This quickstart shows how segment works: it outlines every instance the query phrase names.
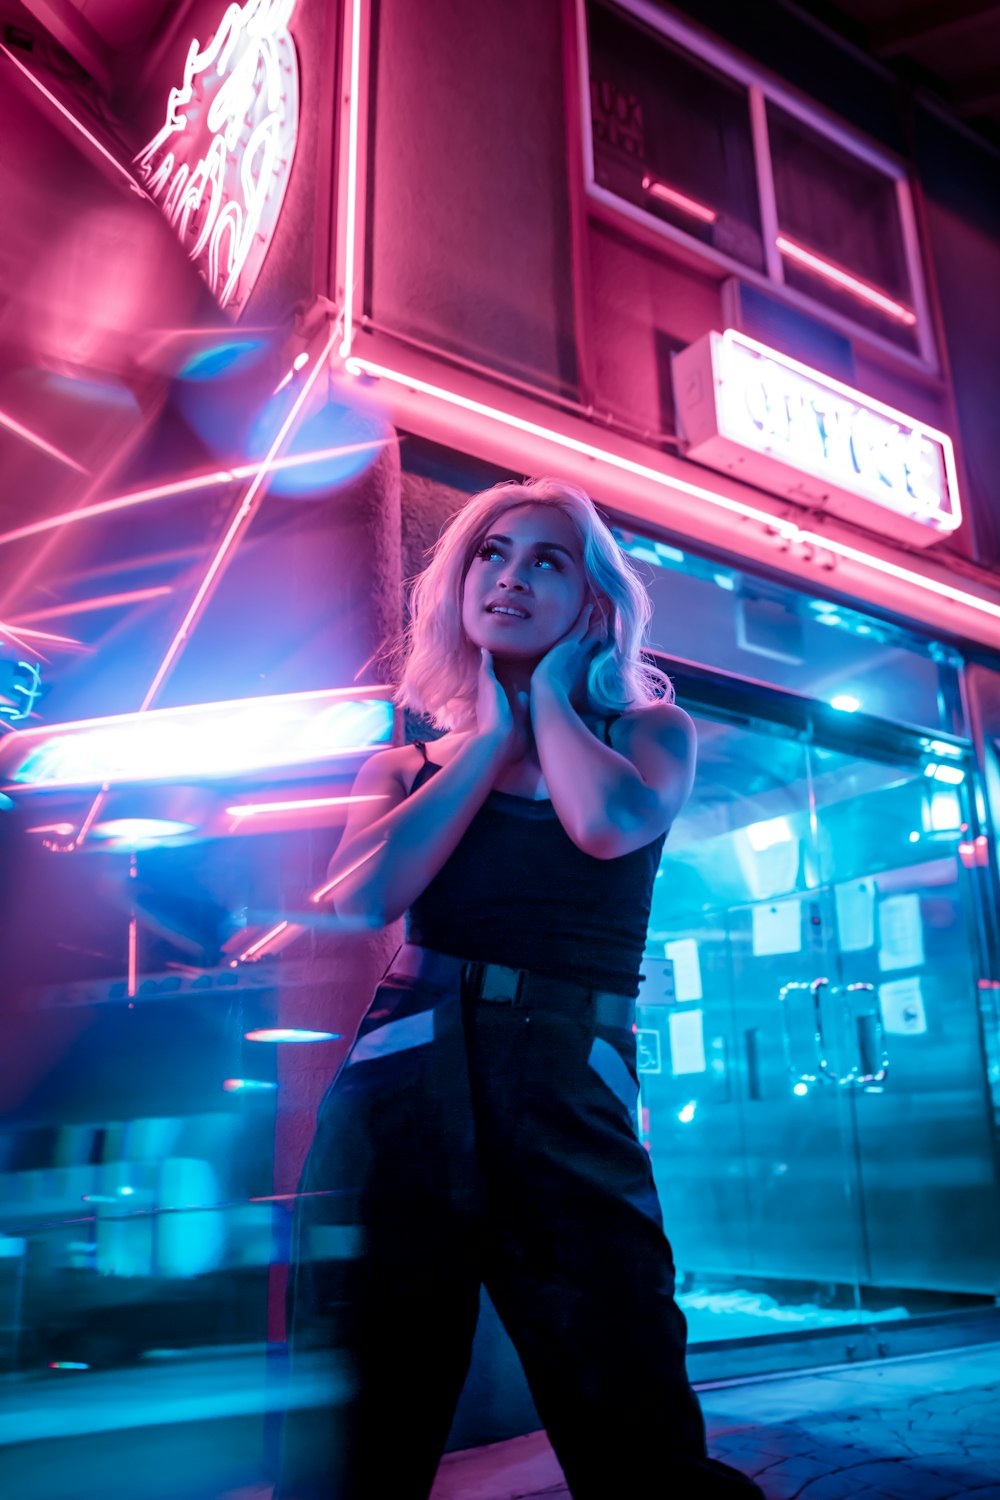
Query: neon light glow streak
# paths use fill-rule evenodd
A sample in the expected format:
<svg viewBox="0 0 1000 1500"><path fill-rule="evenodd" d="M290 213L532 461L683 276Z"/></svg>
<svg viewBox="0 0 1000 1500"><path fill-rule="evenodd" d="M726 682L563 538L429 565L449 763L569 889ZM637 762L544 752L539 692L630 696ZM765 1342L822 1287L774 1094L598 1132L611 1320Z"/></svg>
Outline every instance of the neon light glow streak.
<svg viewBox="0 0 1000 1500"><path fill-rule="evenodd" d="M28 645L11 626L4 624L0 624L0 635L5 636L18 647L19 650L23 651L27 654L30 654L30 649ZM32 634L32 632L25 632L26 635Z"/></svg>
<svg viewBox="0 0 1000 1500"><path fill-rule="evenodd" d="M355 289L355 243L357 231L357 192L359 148L360 32L361 0L354 0L351 12L351 52L349 82L349 109L347 183L345 228L343 337L339 351L340 358L345 361L350 353L354 335L353 316Z"/></svg>
<svg viewBox="0 0 1000 1500"><path fill-rule="evenodd" d="M917 318L913 311L892 299L876 288L779 233L776 239L776 244L781 253L804 267L908 326L916 325Z"/></svg>
<svg viewBox="0 0 1000 1500"><path fill-rule="evenodd" d="M17 622L12 622L16 627L18 634L25 637L73 647L80 647L84 644L77 639L23 626ZM13 634L6 625L0 623L0 633Z"/></svg>
<svg viewBox="0 0 1000 1500"><path fill-rule="evenodd" d="M718 216L717 211L684 194L647 173L642 180L642 187L649 195L704 223L711 224L715 222Z"/></svg>
<svg viewBox="0 0 1000 1500"><path fill-rule="evenodd" d="M344 362L349 373L368 375L437 399L445 404L491 419L499 425L545 439L552 444L594 459L608 467L644 478L660 486L765 525L791 543L806 545L849 560L906 584L1000 620L1000 605L866 552L830 536L800 528L796 523L608 451L403 373L353 355Z"/></svg>
<svg viewBox="0 0 1000 1500"><path fill-rule="evenodd" d="M322 798L291 800L257 804L246 804L230 806L225 809L226 813L235 818L245 818L264 814L313 809L343 805L353 805L368 802L386 800L388 794L370 794L357 796L346 795Z"/></svg>
<svg viewBox="0 0 1000 1500"><path fill-rule="evenodd" d="M106 782L101 788L94 800L75 838L65 848L65 852L72 852L82 845L104 806L110 787L110 783Z"/></svg>
<svg viewBox="0 0 1000 1500"><path fill-rule="evenodd" d="M21 423L8 413L0 410L0 424L44 453L85 476L89 475L89 470L61 450Z"/></svg>
<svg viewBox="0 0 1000 1500"><path fill-rule="evenodd" d="M275 227L289 177L297 137L298 81L295 48L287 28L296 0L247 0L246 5L229 4L216 33L203 49L195 38L187 51L182 87L169 90L165 123L135 159L136 167L193 261L200 261L205 281L223 308L237 297L241 304L255 281Z"/></svg>
<svg viewBox="0 0 1000 1500"><path fill-rule="evenodd" d="M0 43L0 51L39 92L45 97L76 131L84 137L98 152L104 159L127 183L131 190L150 202L148 195L128 170L41 81L31 70L24 66L20 60L4 46Z"/></svg>
<svg viewBox="0 0 1000 1500"><path fill-rule="evenodd" d="M386 838L360 858L347 869L312 893L309 899L314 903L318 903L353 873L383 849L388 841Z"/></svg>
<svg viewBox="0 0 1000 1500"><path fill-rule="evenodd" d="M49 833L61 836L67 836L73 833L74 824L69 823L57 823L49 825L36 825L25 830L30 834L44 834Z"/></svg>
<svg viewBox="0 0 1000 1500"><path fill-rule="evenodd" d="M258 939L239 955L239 961L248 961L261 952L270 942L288 929L290 923L284 919Z"/></svg>
<svg viewBox="0 0 1000 1500"><path fill-rule="evenodd" d="M208 601L234 547L256 511L255 500L262 488L269 469L298 418L333 349L337 334L335 326L329 334L321 352L288 413L236 512L224 537L153 679L140 707L140 713L150 707L181 653Z"/></svg>
<svg viewBox="0 0 1000 1500"><path fill-rule="evenodd" d="M100 502L20 527L6 533L0 533L0 546L137 505L172 497L210 487L230 484L242 479L296 468L385 446L388 439L380 438L277 458L272 461L260 461L239 465L227 470L212 471L126 493Z"/></svg>
<svg viewBox="0 0 1000 1500"><path fill-rule="evenodd" d="M340 1039L339 1034L294 1028L269 1028L256 1030L244 1034L247 1040L257 1042L292 1042L305 1043ZM293 1196L291 1195L274 1195L267 1198L255 1199L249 1201L278 1201L279 1196Z"/></svg>
<svg viewBox="0 0 1000 1500"><path fill-rule="evenodd" d="M139 504L216 485L233 483L237 476L232 471L215 471L133 492L28 524L0 535L0 546L32 536L60 529L64 526L91 519Z"/></svg>
<svg viewBox="0 0 1000 1500"><path fill-rule="evenodd" d="M171 594L173 590L171 586L163 585L139 590L75 601L33 612L22 618L27 621L32 621L96 611L125 604L133 604L146 601L153 598ZM69 639L57 637L47 637L54 640ZM21 622L17 620L18 629L22 628ZM44 633L38 632L44 637Z"/></svg>
<svg viewBox="0 0 1000 1500"><path fill-rule="evenodd" d="M128 950L127 993L129 998L134 998L137 990L137 917L133 914L130 918L128 932Z"/></svg>
<svg viewBox="0 0 1000 1500"><path fill-rule="evenodd" d="M437 399L447 405L485 417L503 426L550 441L555 445L597 460L619 470L642 477L662 486L763 524L791 540L802 535L796 524L771 513L642 464L499 409L378 364L352 355L345 362L345 367L350 374L372 376Z"/></svg>

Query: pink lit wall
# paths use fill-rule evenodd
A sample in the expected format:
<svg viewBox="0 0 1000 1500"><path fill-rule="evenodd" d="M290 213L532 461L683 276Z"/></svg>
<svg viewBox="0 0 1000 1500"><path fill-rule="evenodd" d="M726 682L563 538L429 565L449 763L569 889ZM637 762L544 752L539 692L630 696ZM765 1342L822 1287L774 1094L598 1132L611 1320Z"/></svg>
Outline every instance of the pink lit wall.
<svg viewBox="0 0 1000 1500"><path fill-rule="evenodd" d="M996 416L1000 399L1000 206L995 207L996 235L990 234L986 213L980 222L959 215L951 206L928 199L927 214L942 307L966 476L968 505L980 557L1000 563L1000 504L996 477L1000 467L1000 431Z"/></svg>
<svg viewBox="0 0 1000 1500"><path fill-rule="evenodd" d="M371 222L371 315L376 323L556 391L574 388L576 368L573 334L570 227L566 168L561 7L524 0L469 6L457 0L386 0L378 8Z"/></svg>

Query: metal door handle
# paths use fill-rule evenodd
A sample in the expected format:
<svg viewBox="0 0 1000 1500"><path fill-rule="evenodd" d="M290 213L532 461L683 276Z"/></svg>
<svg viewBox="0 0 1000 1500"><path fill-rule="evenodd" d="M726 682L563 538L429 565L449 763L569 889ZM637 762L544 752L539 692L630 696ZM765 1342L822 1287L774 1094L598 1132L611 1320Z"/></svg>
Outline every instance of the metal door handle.
<svg viewBox="0 0 1000 1500"><path fill-rule="evenodd" d="M876 986L870 983L858 982L841 987L835 992L850 996L865 992L871 995L873 1001L871 1009L853 1012L857 1030L858 1060L849 1073L839 1080L842 1084L863 1087L880 1084L888 1077L889 1060L885 1045L885 1033L879 995Z"/></svg>
<svg viewBox="0 0 1000 1500"><path fill-rule="evenodd" d="M747 1070L747 1078L748 1098L752 1101L758 1102L763 1100L763 1094L761 1080L760 1055L760 1033L759 1028L746 1028L744 1033L745 1051Z"/></svg>
<svg viewBox="0 0 1000 1500"><path fill-rule="evenodd" d="M830 985L826 977L818 977L810 982L790 982L783 986L779 993L779 1002L782 1006L784 1041L789 1071L796 1082L811 1084L819 1081L838 1082L837 1073L828 1065L822 1015L822 990ZM786 1008L789 997L794 991L810 991L812 1000L816 1073L796 1072L791 1053L791 1040Z"/></svg>

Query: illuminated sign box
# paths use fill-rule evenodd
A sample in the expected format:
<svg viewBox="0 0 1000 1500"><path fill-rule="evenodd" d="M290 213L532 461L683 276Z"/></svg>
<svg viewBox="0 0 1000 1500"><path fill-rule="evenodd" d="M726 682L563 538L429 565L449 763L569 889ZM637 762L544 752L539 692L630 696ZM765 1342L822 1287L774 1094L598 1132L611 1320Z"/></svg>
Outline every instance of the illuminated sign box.
<svg viewBox="0 0 1000 1500"><path fill-rule="evenodd" d="M712 332L676 356L673 367L675 401L685 453L690 458L796 502L826 511L911 544L926 546L955 531L962 522L952 442L948 436L734 330Z"/></svg>
<svg viewBox="0 0 1000 1500"><path fill-rule="evenodd" d="M166 780L195 782L308 765L335 757L359 754L391 742L393 707L386 688L325 690L189 706L66 723L8 734L0 743L0 772L8 786L29 790Z"/></svg>

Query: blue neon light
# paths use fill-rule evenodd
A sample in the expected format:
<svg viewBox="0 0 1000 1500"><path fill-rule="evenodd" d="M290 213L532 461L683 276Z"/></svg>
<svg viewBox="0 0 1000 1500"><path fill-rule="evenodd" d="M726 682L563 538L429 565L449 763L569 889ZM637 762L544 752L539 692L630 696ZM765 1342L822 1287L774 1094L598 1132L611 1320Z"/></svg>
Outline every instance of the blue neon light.
<svg viewBox="0 0 1000 1500"><path fill-rule="evenodd" d="M132 817L109 820L96 824L91 831L92 838L104 840L111 846L122 848L147 848L177 840L181 836L196 832L196 825L167 819Z"/></svg>
<svg viewBox="0 0 1000 1500"><path fill-rule="evenodd" d="M190 358L178 372L178 378L191 381L209 381L223 374L232 374L254 363L264 345L264 341L259 339L226 340L226 341L199 351Z"/></svg>
<svg viewBox="0 0 1000 1500"><path fill-rule="evenodd" d="M8 780L30 787L83 786L139 781L212 779L296 764L307 764L376 747L391 741L393 706L384 698L353 698L334 690L239 700L84 721L11 735L4 746Z"/></svg>

